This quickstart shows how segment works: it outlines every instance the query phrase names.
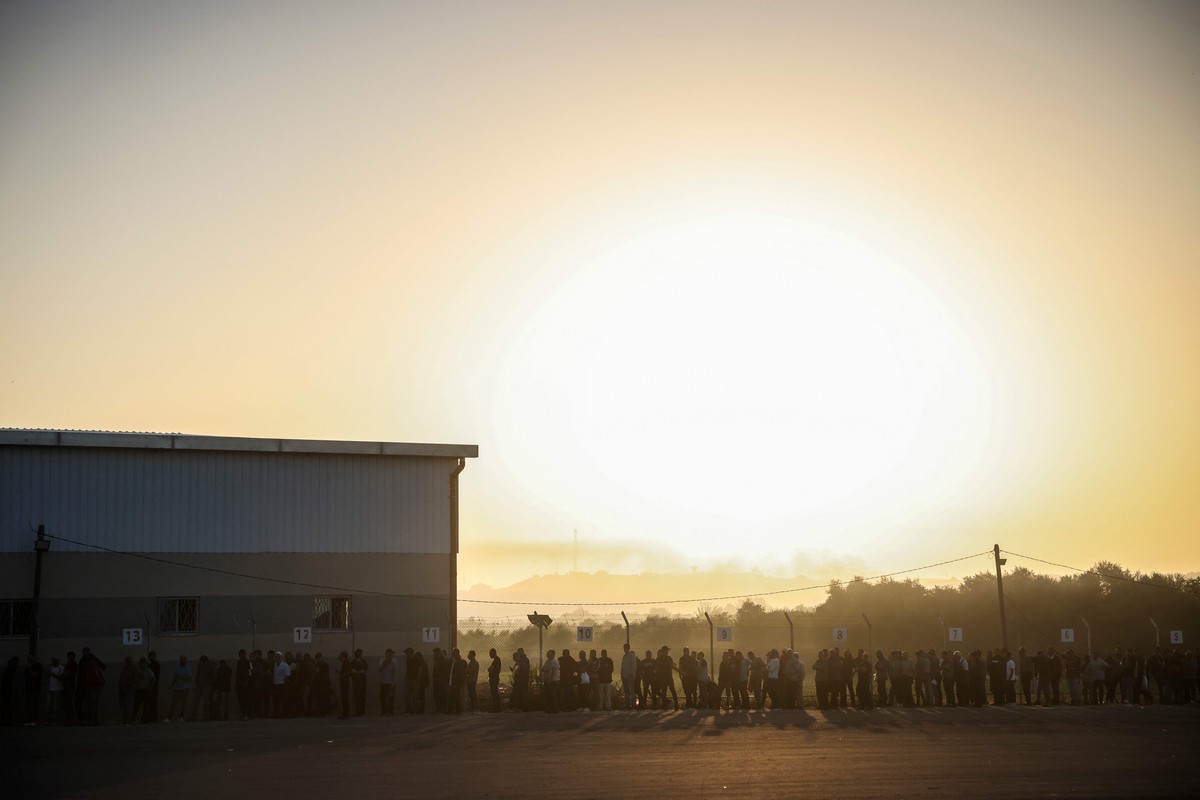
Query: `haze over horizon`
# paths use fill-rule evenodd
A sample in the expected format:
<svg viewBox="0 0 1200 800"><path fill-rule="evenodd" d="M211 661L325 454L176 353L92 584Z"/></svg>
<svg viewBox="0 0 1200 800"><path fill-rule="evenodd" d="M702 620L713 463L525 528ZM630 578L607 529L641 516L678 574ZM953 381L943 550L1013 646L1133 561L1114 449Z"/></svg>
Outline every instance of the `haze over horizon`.
<svg viewBox="0 0 1200 800"><path fill-rule="evenodd" d="M0 321L0 425L280 437L479 443L481 452L462 475L460 589L569 568L576 529L592 571L682 573L716 568L824 578L893 572L1000 547L1076 567L1107 559L1140 571L1200 571L1200 146L1200 6L1187 2L678 4L674 2L439 4L12 2L0 7L0 264L7 312ZM984 558L924 573L931 580L988 569Z"/></svg>

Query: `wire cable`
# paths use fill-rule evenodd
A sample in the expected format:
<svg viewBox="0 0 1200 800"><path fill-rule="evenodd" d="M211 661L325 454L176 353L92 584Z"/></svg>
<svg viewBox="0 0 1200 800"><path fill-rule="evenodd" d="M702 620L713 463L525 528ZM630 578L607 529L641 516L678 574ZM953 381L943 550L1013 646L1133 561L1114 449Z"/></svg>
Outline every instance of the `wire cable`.
<svg viewBox="0 0 1200 800"><path fill-rule="evenodd" d="M802 592L882 579L938 567L992 554L990 550L935 563L848 581L833 581L822 584L763 592L695 598L602 602L571 602L508 600L481 600L457 598L457 603L538 607L565 607L596 606L601 607L670 605L744 599ZM106 552L184 568L195 569L239 578L334 591L347 594L363 594L402 599L445 599L436 595L399 593L328 585L238 572L214 567L171 560L146 554L119 550L55 535L46 535L49 539Z"/></svg>
<svg viewBox="0 0 1200 800"><path fill-rule="evenodd" d="M1172 586L1127 576L1100 572L1094 569L1084 569L1006 550L1002 550L1002 552L1014 557L1028 560L1073 571L1082 574L1088 574L1112 580L1117 580L1132 583L1138 585L1177 592L1200 602L1200 597L1195 592L1185 587Z"/></svg>

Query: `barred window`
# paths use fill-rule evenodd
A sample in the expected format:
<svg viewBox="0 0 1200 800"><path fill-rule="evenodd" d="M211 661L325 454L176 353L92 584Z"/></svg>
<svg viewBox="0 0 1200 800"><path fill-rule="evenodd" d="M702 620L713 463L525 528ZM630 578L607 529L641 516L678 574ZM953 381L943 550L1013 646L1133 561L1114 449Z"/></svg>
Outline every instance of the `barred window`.
<svg viewBox="0 0 1200 800"><path fill-rule="evenodd" d="M198 632L198 600L194 598L159 598L158 603L158 634L194 634Z"/></svg>
<svg viewBox="0 0 1200 800"><path fill-rule="evenodd" d="M344 596L325 597L313 597L313 628L320 630L348 630L351 624L350 607L350 597Z"/></svg>
<svg viewBox="0 0 1200 800"><path fill-rule="evenodd" d="M32 632L32 600L0 600L0 637L19 637L30 636Z"/></svg>

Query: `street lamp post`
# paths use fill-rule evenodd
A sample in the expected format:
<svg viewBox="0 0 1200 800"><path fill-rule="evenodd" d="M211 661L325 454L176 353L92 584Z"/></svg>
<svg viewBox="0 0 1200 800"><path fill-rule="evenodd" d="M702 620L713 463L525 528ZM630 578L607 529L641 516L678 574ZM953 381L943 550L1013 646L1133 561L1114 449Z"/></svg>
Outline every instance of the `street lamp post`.
<svg viewBox="0 0 1200 800"><path fill-rule="evenodd" d="M43 555L50 549L50 539L45 536L45 524L39 524L37 531L38 535L34 545L35 553L35 569L31 615L31 628L29 644L29 656L32 661L37 661L37 655L39 632L39 612Z"/></svg>

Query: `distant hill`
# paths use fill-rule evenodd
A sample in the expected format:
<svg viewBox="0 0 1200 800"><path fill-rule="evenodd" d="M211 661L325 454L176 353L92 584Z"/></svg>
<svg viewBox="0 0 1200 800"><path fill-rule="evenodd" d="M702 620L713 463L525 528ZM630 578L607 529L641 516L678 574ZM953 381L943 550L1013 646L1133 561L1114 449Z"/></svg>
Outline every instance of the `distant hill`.
<svg viewBox="0 0 1200 800"><path fill-rule="evenodd" d="M768 576L758 572L731 572L708 570L683 574L649 573L633 575L575 572L533 576L507 587L495 588L481 584L459 592L461 618L472 616L491 617L527 614L534 610L552 611L550 604L570 604L572 608L556 607L567 613L577 606L595 613L617 616L622 609L630 616L642 616L648 613L693 614L701 607L708 609L727 607L732 611L742 604L741 595L752 595L752 599L770 607L787 608L819 605L826 597L825 581L805 576L783 578ZM522 602L515 606L493 606L463 602L472 600ZM820 588L776 594L769 593L814 586Z"/></svg>

